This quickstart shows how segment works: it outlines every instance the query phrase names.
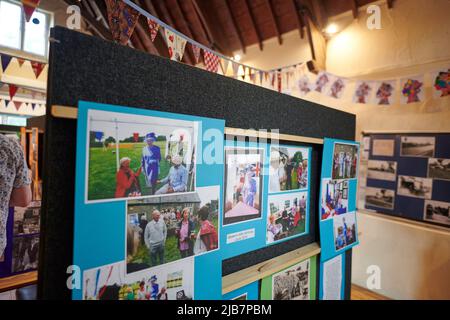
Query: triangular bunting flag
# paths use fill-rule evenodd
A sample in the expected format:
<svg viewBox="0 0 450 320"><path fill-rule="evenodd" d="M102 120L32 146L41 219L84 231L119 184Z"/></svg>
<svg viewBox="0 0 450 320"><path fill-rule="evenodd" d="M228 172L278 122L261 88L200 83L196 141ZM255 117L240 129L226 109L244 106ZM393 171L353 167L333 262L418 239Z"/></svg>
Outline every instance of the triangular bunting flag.
<svg viewBox="0 0 450 320"><path fill-rule="evenodd" d="M251 69L250 69L249 73L250 79L253 83L255 83L256 77L256 75L255 70Z"/></svg>
<svg viewBox="0 0 450 320"><path fill-rule="evenodd" d="M40 75L45 66L45 64L33 61L31 61L31 65L37 79Z"/></svg>
<svg viewBox="0 0 450 320"><path fill-rule="evenodd" d="M5 108L7 108L10 101L11 100L6 100L5 98L4 102L5 100Z"/></svg>
<svg viewBox="0 0 450 320"><path fill-rule="evenodd" d="M18 89L18 87L14 85L10 84L9 87L9 93L11 100L12 100L16 93Z"/></svg>
<svg viewBox="0 0 450 320"><path fill-rule="evenodd" d="M3 72L6 72L6 70L9 65L11 61L12 57L8 55L2 54L1 56L1 60L2 68Z"/></svg>
<svg viewBox="0 0 450 320"><path fill-rule="evenodd" d="M108 16L108 20L113 39L123 45L127 44L133 32L137 22L140 15L139 12L125 4L123 1L117 0L105 0Z"/></svg>
<svg viewBox="0 0 450 320"><path fill-rule="evenodd" d="M222 58L221 60L220 58L221 62L221 66L223 74L226 75L228 69L229 63L230 61L227 59Z"/></svg>
<svg viewBox="0 0 450 320"><path fill-rule="evenodd" d="M166 42L168 47L169 53L169 59L177 61L181 61L185 50L186 43L186 39L183 38L179 36L172 31L166 28L165 30Z"/></svg>
<svg viewBox="0 0 450 320"><path fill-rule="evenodd" d="M25 60L21 58L16 58L18 62L20 67L22 67L23 63L24 65Z"/></svg>
<svg viewBox="0 0 450 320"><path fill-rule="evenodd" d="M191 44L195 59L195 60L198 65L200 58L201 50L202 49L194 44Z"/></svg>
<svg viewBox="0 0 450 320"><path fill-rule="evenodd" d="M281 94L282 86L282 76L281 71L279 72L277 72L278 88L278 92L280 92Z"/></svg>
<svg viewBox="0 0 450 320"><path fill-rule="evenodd" d="M39 6L40 0L21 0L22 3L25 17L27 22L29 22L36 8Z"/></svg>
<svg viewBox="0 0 450 320"><path fill-rule="evenodd" d="M32 110L34 111L35 107L36 109L36 104L35 103L31 103Z"/></svg>
<svg viewBox="0 0 450 320"><path fill-rule="evenodd" d="M263 81L263 76L264 72L263 71L259 71L260 83L261 86Z"/></svg>
<svg viewBox="0 0 450 320"><path fill-rule="evenodd" d="M243 68L242 80L245 80L245 78L247 74L247 70L248 70L247 66L244 65L242 66Z"/></svg>
<svg viewBox="0 0 450 320"><path fill-rule="evenodd" d="M234 77L236 78L238 75L238 73L240 65L238 63L234 62L232 62L233 76Z"/></svg>
<svg viewBox="0 0 450 320"><path fill-rule="evenodd" d="M15 107L17 111L19 110L22 104L22 102L20 101L13 101Z"/></svg>
<svg viewBox="0 0 450 320"><path fill-rule="evenodd" d="M149 27L151 38L151 40L153 43L158 33L159 28L159 24L151 19L147 18L147 22Z"/></svg>
<svg viewBox="0 0 450 320"><path fill-rule="evenodd" d="M217 73L219 61L219 57L214 54L213 53L208 51L204 51L205 70L212 72Z"/></svg>

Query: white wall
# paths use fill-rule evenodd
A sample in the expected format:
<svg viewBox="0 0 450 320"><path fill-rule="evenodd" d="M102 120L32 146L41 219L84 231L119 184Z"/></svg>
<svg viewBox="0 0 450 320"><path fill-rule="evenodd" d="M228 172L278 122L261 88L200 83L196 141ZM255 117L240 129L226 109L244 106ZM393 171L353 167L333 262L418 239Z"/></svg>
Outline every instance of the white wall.
<svg viewBox="0 0 450 320"><path fill-rule="evenodd" d="M381 1L381 30L368 30L366 26L367 14L364 8L360 10L358 20L353 21L342 31L328 41L326 51L326 71L353 80L382 80L409 76L426 73L450 67L450 25L447 20L450 10L450 0L395 0L393 10L388 10L386 4ZM450 299L450 232L420 227L410 223L399 223L387 219L358 213L361 244L353 250L353 282L365 287L367 278L366 269L368 265L379 265L382 270L382 288L377 292L395 299ZM431 98L432 78L427 74L424 85L428 98L420 103L401 105L398 96L393 106L383 107L372 105L352 104L352 98L354 83L350 83L342 99L334 99L312 92L303 98L334 108L356 114L356 138L360 139L361 131L382 130L387 132L400 130L411 131L428 130L446 132L450 132L450 97L435 99ZM258 58L250 58L242 60L248 64L255 63L254 67L275 66L279 67L303 61L306 55L298 52L296 61L285 52L293 49L273 46L278 49L274 52L269 47L270 41ZM299 43L299 52L305 52L304 43ZM299 96L294 86L291 93Z"/></svg>

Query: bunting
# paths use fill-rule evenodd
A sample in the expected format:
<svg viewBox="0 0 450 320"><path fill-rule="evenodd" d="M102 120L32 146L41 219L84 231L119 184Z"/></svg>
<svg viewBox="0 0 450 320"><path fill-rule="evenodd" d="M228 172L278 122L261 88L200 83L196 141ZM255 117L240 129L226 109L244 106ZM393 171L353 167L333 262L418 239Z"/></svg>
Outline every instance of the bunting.
<svg viewBox="0 0 450 320"><path fill-rule="evenodd" d="M337 78L333 81L332 81L328 92L328 96L336 99L340 99L342 96L345 90L347 81L344 79L339 77L335 77Z"/></svg>
<svg viewBox="0 0 450 320"><path fill-rule="evenodd" d="M19 101L13 101L15 107L18 112L23 102Z"/></svg>
<svg viewBox="0 0 450 320"><path fill-rule="evenodd" d="M177 34L170 30L166 28L165 30L166 42L168 47L169 57L172 60L177 61L181 61L184 54L186 42L187 42L185 39L177 35Z"/></svg>
<svg viewBox="0 0 450 320"><path fill-rule="evenodd" d="M25 59L21 58L20 58L16 58L19 64L19 67L22 67L23 63L24 65Z"/></svg>
<svg viewBox="0 0 450 320"><path fill-rule="evenodd" d="M304 96L309 93L312 89L312 84L311 84L307 75L303 75L299 80L298 79L297 86L301 96Z"/></svg>
<svg viewBox="0 0 450 320"><path fill-rule="evenodd" d="M147 17L147 21L150 32L151 40L153 43L158 33L159 28L159 24L153 20L148 18Z"/></svg>
<svg viewBox="0 0 450 320"><path fill-rule="evenodd" d="M36 103L31 103L32 110L34 111L36 107Z"/></svg>
<svg viewBox="0 0 450 320"><path fill-rule="evenodd" d="M324 93L325 91L325 89L330 81L329 76L326 72L320 72L317 77L314 90L320 93Z"/></svg>
<svg viewBox="0 0 450 320"><path fill-rule="evenodd" d="M9 65L11 61L12 57L8 55L2 54L1 56L1 60L2 68L3 72L6 72L6 70Z"/></svg>
<svg viewBox="0 0 450 320"><path fill-rule="evenodd" d="M401 103L404 104L419 102L423 101L423 76L415 76L417 77L412 77L401 79L402 89Z"/></svg>
<svg viewBox="0 0 450 320"><path fill-rule="evenodd" d="M353 103L365 104L369 102L370 100L370 95L373 90L372 89L373 85L371 82L365 81L357 81L355 85L355 91L353 97Z"/></svg>
<svg viewBox="0 0 450 320"><path fill-rule="evenodd" d="M45 66L45 64L33 61L31 61L31 65L34 73L36 77L36 79L38 79L43 70Z"/></svg>
<svg viewBox="0 0 450 320"><path fill-rule="evenodd" d="M240 64L237 63L233 61L232 64L233 73L233 77L236 78L238 76L238 72L239 70Z"/></svg>
<svg viewBox="0 0 450 320"><path fill-rule="evenodd" d="M445 97L450 95L450 69L445 69L447 70L441 70L437 71L432 74L433 96L434 98Z"/></svg>
<svg viewBox="0 0 450 320"><path fill-rule="evenodd" d="M34 12L39 5L41 0L21 0L24 12L25 17L27 22L29 22Z"/></svg>
<svg viewBox="0 0 450 320"><path fill-rule="evenodd" d="M126 5L123 1L117 0L105 0L106 6L107 8L108 20L113 39L123 45L127 44L133 32L137 22L140 15L136 10Z"/></svg>
<svg viewBox="0 0 450 320"><path fill-rule="evenodd" d="M201 48L194 44L191 44L194 55L194 57L197 65L199 63L200 59L201 52Z"/></svg>
<svg viewBox="0 0 450 320"><path fill-rule="evenodd" d="M219 59L219 57L213 53L208 51L204 51L205 70L215 73L217 73L218 69Z"/></svg>
<svg viewBox="0 0 450 320"><path fill-rule="evenodd" d="M281 69L278 73L277 71L278 88L278 92L280 92L281 94L282 88L282 78Z"/></svg>
<svg viewBox="0 0 450 320"><path fill-rule="evenodd" d="M18 88L18 87L14 85L10 84L9 87L9 94L11 101L17 92Z"/></svg>
<svg viewBox="0 0 450 320"><path fill-rule="evenodd" d="M221 58L223 59L220 59L220 63L223 74L226 75L228 68L229 64L229 60L225 59Z"/></svg>
<svg viewBox="0 0 450 320"><path fill-rule="evenodd" d="M382 81L376 88L374 100L374 104L381 105L389 105L393 104L395 98L395 94L396 82L393 80L389 81Z"/></svg>

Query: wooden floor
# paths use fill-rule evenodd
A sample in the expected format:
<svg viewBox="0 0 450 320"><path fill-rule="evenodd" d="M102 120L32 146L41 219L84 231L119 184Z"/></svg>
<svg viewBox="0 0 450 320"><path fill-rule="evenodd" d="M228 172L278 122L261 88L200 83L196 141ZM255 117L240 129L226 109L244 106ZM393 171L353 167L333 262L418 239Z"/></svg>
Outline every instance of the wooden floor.
<svg viewBox="0 0 450 320"><path fill-rule="evenodd" d="M384 296L378 294L374 292L356 285L352 284L351 296L351 300L390 300L390 299Z"/></svg>

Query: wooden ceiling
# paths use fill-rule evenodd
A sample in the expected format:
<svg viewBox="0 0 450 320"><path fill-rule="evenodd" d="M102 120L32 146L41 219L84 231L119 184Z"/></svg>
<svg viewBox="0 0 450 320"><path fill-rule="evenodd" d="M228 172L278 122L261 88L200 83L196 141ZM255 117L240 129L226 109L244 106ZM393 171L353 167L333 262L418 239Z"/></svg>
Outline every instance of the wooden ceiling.
<svg viewBox="0 0 450 320"><path fill-rule="evenodd" d="M264 40L276 37L279 43L283 45L283 34L297 29L301 38L308 37L311 47L313 44L310 35L311 23L319 30L323 30L331 17L347 12L352 12L354 18L358 18L358 8L376 0L132 0L139 6L154 16L196 41L225 55L232 56L233 52L240 51L245 52L248 46L258 44L260 50L264 50ZM111 36L108 30L106 8L104 0L63 0L69 5L75 4L80 5L82 15L93 33L103 38L111 40ZM167 49L161 34L156 38L155 42L151 42L145 18L142 14L130 42L134 48L154 54L167 57ZM191 48L187 45L187 51L183 58L183 62L194 65L194 56ZM393 0L388 0L388 6L392 7Z"/></svg>

